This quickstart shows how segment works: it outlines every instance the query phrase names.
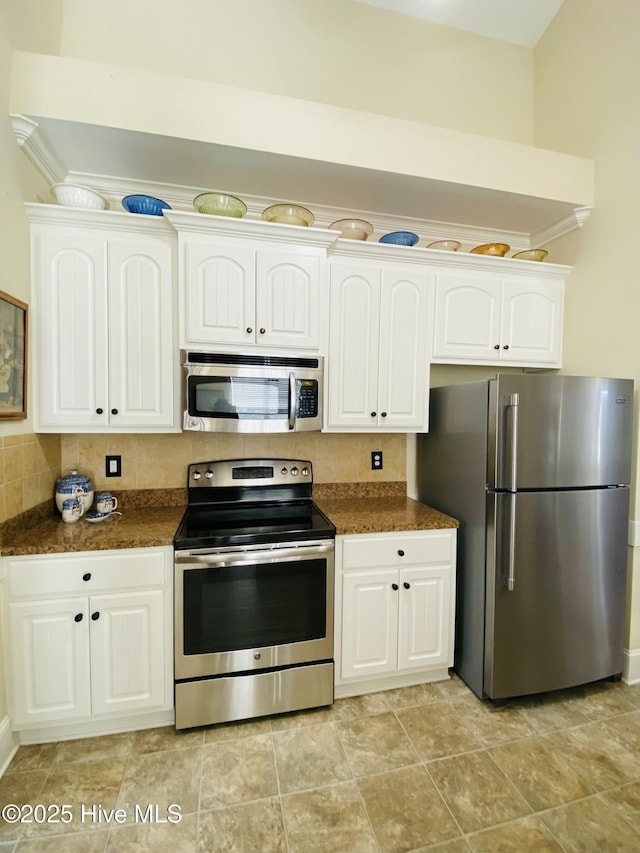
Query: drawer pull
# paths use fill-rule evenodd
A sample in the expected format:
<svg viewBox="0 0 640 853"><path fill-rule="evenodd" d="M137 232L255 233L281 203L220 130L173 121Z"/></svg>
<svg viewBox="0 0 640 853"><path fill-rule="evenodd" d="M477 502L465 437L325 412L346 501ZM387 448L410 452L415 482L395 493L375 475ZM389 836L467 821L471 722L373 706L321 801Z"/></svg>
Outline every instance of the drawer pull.
<svg viewBox="0 0 640 853"><path fill-rule="evenodd" d="M404 582L403 585L406 590L410 589L410 584L408 582Z"/></svg>
<svg viewBox="0 0 640 853"><path fill-rule="evenodd" d="M405 551L401 549L399 549L398 552L397 552L400 557L403 557L405 555Z"/></svg>
<svg viewBox="0 0 640 853"><path fill-rule="evenodd" d="M100 617L100 613L101 612L97 611L93 613L92 613L91 617L92 621L97 621Z"/></svg>
<svg viewBox="0 0 640 853"><path fill-rule="evenodd" d="M89 572L83 574L82 579L83 581L88 582L91 578L91 573Z"/></svg>
<svg viewBox="0 0 640 853"><path fill-rule="evenodd" d="M75 615L74 620L74 621L78 623L82 621L83 617L83 613L79 613Z"/></svg>

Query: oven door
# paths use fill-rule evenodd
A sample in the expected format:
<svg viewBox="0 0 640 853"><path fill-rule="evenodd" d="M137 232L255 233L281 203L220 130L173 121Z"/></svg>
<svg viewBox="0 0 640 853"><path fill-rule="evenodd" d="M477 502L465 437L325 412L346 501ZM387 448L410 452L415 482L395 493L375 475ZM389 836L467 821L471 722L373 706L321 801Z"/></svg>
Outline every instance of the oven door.
<svg viewBox="0 0 640 853"><path fill-rule="evenodd" d="M333 659L334 564L334 540L280 544L279 545L209 550L177 551L175 561L175 680L251 671Z"/></svg>

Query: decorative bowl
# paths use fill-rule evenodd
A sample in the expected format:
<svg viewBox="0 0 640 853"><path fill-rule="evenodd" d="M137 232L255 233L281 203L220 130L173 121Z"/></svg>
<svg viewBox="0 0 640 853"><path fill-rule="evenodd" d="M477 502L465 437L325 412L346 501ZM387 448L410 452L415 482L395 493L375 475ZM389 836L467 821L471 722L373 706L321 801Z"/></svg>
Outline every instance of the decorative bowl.
<svg viewBox="0 0 640 853"><path fill-rule="evenodd" d="M548 251L543 249L535 249L531 250L527 250L516 253L512 256L514 259L518 259L541 262L549 255Z"/></svg>
<svg viewBox="0 0 640 853"><path fill-rule="evenodd" d="M101 210L106 208L107 204L106 200L97 192L85 186L63 183L58 183L51 186L51 191L59 205Z"/></svg>
<svg viewBox="0 0 640 853"><path fill-rule="evenodd" d="M360 240L365 241L373 232L373 227L369 222L359 219L342 219L334 222L329 225L329 229L339 231L341 237L347 239Z"/></svg>
<svg viewBox="0 0 640 853"><path fill-rule="evenodd" d="M504 257L511 247L507 244L497 243L492 243L488 244L484 244L471 249L471 253L489 255L499 257Z"/></svg>
<svg viewBox="0 0 640 853"><path fill-rule="evenodd" d="M209 192L198 195L193 201L193 205L197 212L204 214L225 216L237 218L242 218L245 214L247 210L246 204L239 199L231 195L215 192Z"/></svg>
<svg viewBox="0 0 640 853"><path fill-rule="evenodd" d="M380 237L379 242L405 246L414 246L418 241L420 237L412 232L404 231L398 231L396 232L391 232Z"/></svg>
<svg viewBox="0 0 640 853"><path fill-rule="evenodd" d="M262 218L267 221L277 223L290 224L302 226L310 226L314 221L315 217L309 210L301 206L293 204L276 204L265 209L262 214Z"/></svg>
<svg viewBox="0 0 640 853"><path fill-rule="evenodd" d="M428 248L445 251L458 251L461 247L462 244L458 241L454 240L440 240L430 243L425 247Z"/></svg>
<svg viewBox="0 0 640 853"><path fill-rule="evenodd" d="M140 194L126 196L122 200L122 206L129 212L139 214L161 216L164 209L171 209L170 205L162 200L151 196Z"/></svg>

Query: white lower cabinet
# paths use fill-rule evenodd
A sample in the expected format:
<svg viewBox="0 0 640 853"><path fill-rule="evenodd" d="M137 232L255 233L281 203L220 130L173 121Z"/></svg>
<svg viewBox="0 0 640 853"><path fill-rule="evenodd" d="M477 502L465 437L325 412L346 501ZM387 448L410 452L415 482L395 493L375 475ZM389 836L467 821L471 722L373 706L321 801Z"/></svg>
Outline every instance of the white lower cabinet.
<svg viewBox="0 0 640 853"><path fill-rule="evenodd" d="M341 696L446 678L448 668L453 662L456 532L453 528L443 530L344 536L337 539L337 587L338 592L336 628L337 695Z"/></svg>
<svg viewBox="0 0 640 853"><path fill-rule="evenodd" d="M113 720L152 711L167 711L173 707L172 652L172 549L158 548L31 557L5 558L5 570L8 580L8 667L8 689L14 730L44 730L70 722L111 721L109 730L113 730Z"/></svg>

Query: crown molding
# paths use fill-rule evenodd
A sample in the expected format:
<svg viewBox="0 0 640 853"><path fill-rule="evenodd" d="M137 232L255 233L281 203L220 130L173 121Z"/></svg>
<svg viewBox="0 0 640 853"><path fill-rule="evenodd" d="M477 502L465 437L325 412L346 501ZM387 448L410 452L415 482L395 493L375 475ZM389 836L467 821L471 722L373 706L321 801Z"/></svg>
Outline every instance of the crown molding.
<svg viewBox="0 0 640 853"><path fill-rule="evenodd" d="M546 246L555 240L583 226L593 209L579 206L568 216L536 232L529 233L490 228L484 228L457 223L418 219L369 211L357 211L317 204L311 200L298 202L309 208L315 215L314 228L328 229L331 223L341 219L360 218L370 222L374 230L367 243L376 243L383 234L399 230L411 231L420 237L418 247L423 248L436 240L455 239L463 244L463 251L484 243L507 242L513 252ZM144 193L164 199L177 213L193 213L193 200L198 194L209 191L211 187L180 186L168 183L141 181L129 178L68 170L50 145L36 122L24 116L11 114L13 129L19 146L50 185L61 182L76 183L91 188L105 197L112 212L122 212L121 199L128 194ZM262 222L262 211L273 204L286 203L291 199L241 195L242 199L247 206L245 221ZM230 187L218 190L235 195L240 195Z"/></svg>
<svg viewBox="0 0 640 853"><path fill-rule="evenodd" d="M10 117L15 135L19 146L40 173L50 185L63 182L67 175L67 170L53 149L48 143L38 124L22 115L11 114Z"/></svg>

